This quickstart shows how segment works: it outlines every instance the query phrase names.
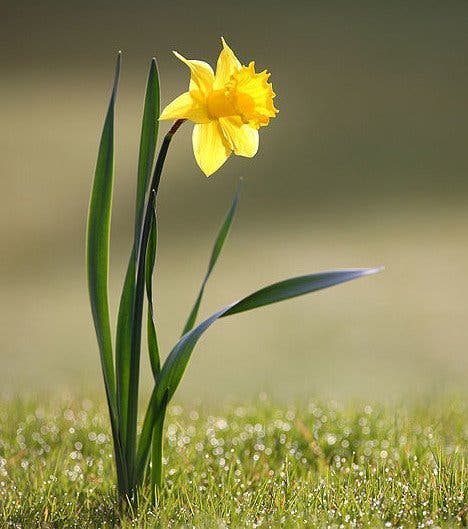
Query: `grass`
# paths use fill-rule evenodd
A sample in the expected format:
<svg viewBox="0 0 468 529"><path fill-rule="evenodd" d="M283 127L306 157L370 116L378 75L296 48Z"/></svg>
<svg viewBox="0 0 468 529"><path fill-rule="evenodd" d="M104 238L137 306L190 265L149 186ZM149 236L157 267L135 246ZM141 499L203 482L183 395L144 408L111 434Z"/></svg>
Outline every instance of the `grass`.
<svg viewBox="0 0 468 529"><path fill-rule="evenodd" d="M3 400L0 405L0 527L23 529L131 527L145 528L196 527L221 528L296 527L462 527L467 523L467 473L464 461L468 450L468 405L464 399L434 399L430 402L401 405L340 405L334 402L312 401L303 405L284 407L262 398L250 405L223 405L214 410L176 405L170 407L166 422L164 470L166 483L157 508L152 510L143 490L139 514L129 511L120 519L115 497L111 439L105 406L88 400L42 400L41 405L33 400Z"/></svg>

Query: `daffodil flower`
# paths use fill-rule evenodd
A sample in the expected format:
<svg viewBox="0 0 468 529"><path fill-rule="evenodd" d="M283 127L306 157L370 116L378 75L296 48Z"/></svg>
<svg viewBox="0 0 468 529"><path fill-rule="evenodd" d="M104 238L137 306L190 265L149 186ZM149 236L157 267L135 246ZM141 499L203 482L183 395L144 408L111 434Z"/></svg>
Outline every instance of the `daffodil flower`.
<svg viewBox="0 0 468 529"><path fill-rule="evenodd" d="M174 52L177 57L188 66L191 72L189 90L178 97L164 109L160 117L161 120L186 119L195 123L192 136L195 159L204 173L209 176L219 169L233 152L239 156L252 157L257 153L259 140L258 129L269 124L269 119L275 117L278 111L273 104L274 93L271 85L268 81L270 74L265 70L257 74L253 60L247 67L242 65L223 38L223 47L217 62L216 75L206 62L195 60L188 60L178 53Z"/></svg>

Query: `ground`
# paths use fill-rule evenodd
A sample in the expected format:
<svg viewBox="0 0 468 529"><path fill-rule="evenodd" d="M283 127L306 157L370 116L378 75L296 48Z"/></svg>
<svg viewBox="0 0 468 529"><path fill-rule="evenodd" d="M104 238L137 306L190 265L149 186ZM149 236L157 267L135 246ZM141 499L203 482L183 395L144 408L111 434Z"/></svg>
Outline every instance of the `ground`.
<svg viewBox="0 0 468 529"><path fill-rule="evenodd" d="M164 528L353 527L465 527L468 509L466 457L468 450L468 405L463 398L431 399L402 404L343 404L314 400L290 406L279 405L263 397L250 404L219 404L217 408L175 405L170 408L166 423L165 452L165 485L156 509L148 506L148 491L142 491L140 510L120 517L115 492L111 442L105 406L97 399L4 399L0 403L0 526L17 529L100 528Z"/></svg>

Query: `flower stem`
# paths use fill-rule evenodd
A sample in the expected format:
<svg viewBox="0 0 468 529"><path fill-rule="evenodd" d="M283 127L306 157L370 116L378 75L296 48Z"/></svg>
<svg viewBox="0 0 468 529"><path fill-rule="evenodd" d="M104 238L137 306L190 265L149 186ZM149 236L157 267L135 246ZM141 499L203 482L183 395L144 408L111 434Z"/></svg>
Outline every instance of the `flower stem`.
<svg viewBox="0 0 468 529"><path fill-rule="evenodd" d="M139 276L144 280L144 275L146 252L151 226L153 213L155 205L163 168L170 143L174 135L186 119L180 119L175 122L165 136L159 152L152 178L148 193L148 201L145 209L142 232L138 247L137 285Z"/></svg>
<svg viewBox="0 0 468 529"><path fill-rule="evenodd" d="M176 121L165 136L159 152L149 189L140 238L136 250L137 265L134 302L133 309L132 348L130 362L128 412L126 453L129 482L129 488L133 490L136 486L135 464L138 404L138 394L140 361L142 316L144 296L146 251L152 222L152 217L165 160L172 137L185 120L181 119Z"/></svg>

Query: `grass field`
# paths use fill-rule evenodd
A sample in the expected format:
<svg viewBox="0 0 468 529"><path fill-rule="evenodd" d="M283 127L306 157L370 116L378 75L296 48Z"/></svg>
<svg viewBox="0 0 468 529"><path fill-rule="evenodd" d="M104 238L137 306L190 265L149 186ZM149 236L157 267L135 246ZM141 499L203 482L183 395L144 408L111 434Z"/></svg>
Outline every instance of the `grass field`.
<svg viewBox="0 0 468 529"><path fill-rule="evenodd" d="M115 498L112 450L105 408L90 400L43 400L39 406L34 400L2 400L0 408L0 527L19 529L86 528L115 527L130 528L207 527L211 528L304 527L466 527L468 503L466 459L468 444L468 406L465 399L436 399L401 405L373 405L364 403L342 406L338 403L313 401L295 406L279 406L262 397L250 405L227 404L208 409L175 405L170 408L166 424L165 451L165 486L157 509L150 508L143 490L141 511L120 517Z"/></svg>

